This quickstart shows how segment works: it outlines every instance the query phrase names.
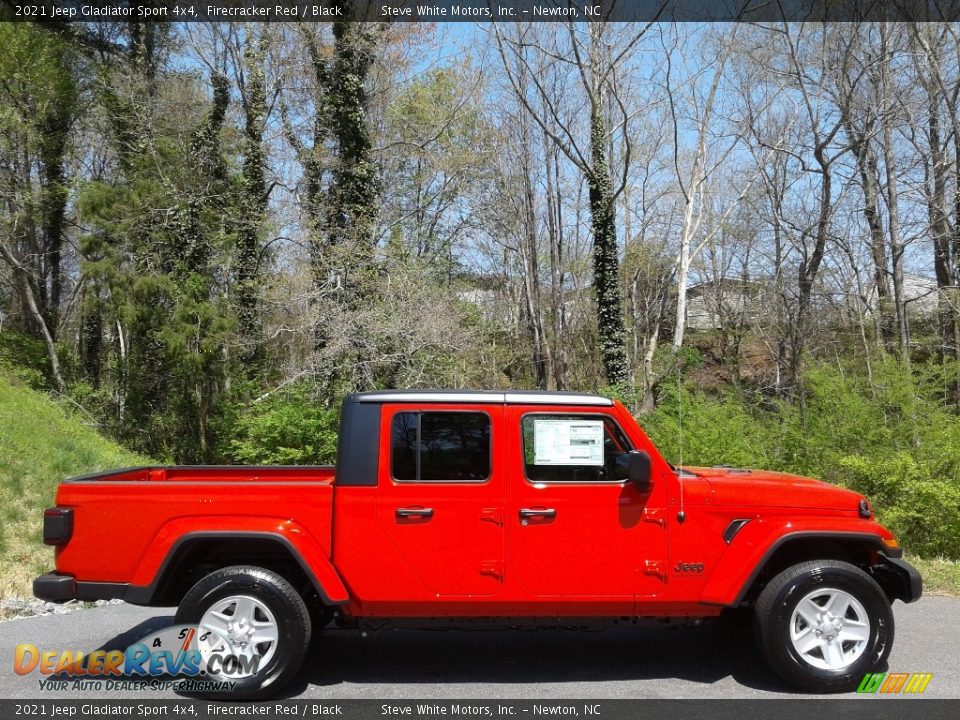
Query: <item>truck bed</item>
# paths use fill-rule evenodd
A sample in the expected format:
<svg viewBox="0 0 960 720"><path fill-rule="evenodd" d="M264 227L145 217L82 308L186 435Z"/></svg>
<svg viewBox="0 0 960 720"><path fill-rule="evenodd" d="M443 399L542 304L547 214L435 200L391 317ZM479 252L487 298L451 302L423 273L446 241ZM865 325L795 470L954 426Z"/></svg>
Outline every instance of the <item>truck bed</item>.
<svg viewBox="0 0 960 720"><path fill-rule="evenodd" d="M294 535L312 543L319 553L328 555L331 547L334 470L333 466L148 466L123 469L71 478L60 484L56 498L57 505L73 511L73 536L67 545L57 548L57 570L90 581L145 585L150 583L161 564L184 536L199 529L209 532L261 532Z"/></svg>

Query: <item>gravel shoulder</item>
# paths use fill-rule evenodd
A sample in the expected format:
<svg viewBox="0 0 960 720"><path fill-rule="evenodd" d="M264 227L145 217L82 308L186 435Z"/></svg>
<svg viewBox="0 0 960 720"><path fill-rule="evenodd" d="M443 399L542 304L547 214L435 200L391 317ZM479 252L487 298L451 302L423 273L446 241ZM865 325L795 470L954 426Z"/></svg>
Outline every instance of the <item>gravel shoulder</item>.
<svg viewBox="0 0 960 720"><path fill-rule="evenodd" d="M43 617L53 615L64 615L83 610L111 605L122 604L122 600L101 600L93 602L85 602L73 601L66 603L57 603L47 602L34 598L27 599L14 597L0 600L0 622L35 617Z"/></svg>

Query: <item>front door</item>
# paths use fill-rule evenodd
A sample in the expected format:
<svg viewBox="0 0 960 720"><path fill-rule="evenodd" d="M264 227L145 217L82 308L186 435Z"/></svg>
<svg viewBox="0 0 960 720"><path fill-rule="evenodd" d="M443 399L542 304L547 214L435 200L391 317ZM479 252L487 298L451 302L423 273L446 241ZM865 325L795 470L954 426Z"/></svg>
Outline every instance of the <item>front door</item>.
<svg viewBox="0 0 960 720"><path fill-rule="evenodd" d="M382 473L378 488L377 517L380 527L407 566L396 571L412 573L424 588L424 597L489 596L499 592L503 583L504 541L503 521L505 482L502 461L494 450L500 441L494 433L501 428L502 406L467 406L438 410L435 405L428 409L402 405L384 406L381 431L389 436L390 452L381 462L389 463L389 473Z"/></svg>
<svg viewBox="0 0 960 720"><path fill-rule="evenodd" d="M655 478L651 490L641 491L627 480L627 453L635 448L607 409L585 408L577 412L550 413L538 408L508 407L506 424L514 438L510 454L511 481L507 517L510 528L510 572L531 595L614 601L659 594L665 582L666 534L662 512L667 484Z"/></svg>

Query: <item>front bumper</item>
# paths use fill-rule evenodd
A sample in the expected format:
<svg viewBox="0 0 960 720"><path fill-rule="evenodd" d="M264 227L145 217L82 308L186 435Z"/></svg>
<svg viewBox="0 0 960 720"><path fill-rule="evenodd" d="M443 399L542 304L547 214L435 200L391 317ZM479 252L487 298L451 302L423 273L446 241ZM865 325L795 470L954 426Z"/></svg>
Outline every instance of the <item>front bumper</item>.
<svg viewBox="0 0 960 720"><path fill-rule="evenodd" d="M921 575L912 565L900 558L891 557L887 554L884 559L885 564L889 566L890 570L899 579L897 597L906 603L914 602L922 596L923 583Z"/></svg>
<svg viewBox="0 0 960 720"><path fill-rule="evenodd" d="M91 601L113 599L126 599L130 585L123 583L85 582L77 582L74 576L52 572L37 577L33 582L33 594L39 599L51 602L60 603L72 600Z"/></svg>

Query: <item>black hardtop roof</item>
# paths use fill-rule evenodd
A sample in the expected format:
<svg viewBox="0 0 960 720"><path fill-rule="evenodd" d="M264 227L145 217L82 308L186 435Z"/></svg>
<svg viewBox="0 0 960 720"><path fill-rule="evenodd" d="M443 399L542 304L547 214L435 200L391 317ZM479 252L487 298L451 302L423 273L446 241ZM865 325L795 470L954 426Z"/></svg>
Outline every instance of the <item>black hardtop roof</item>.
<svg viewBox="0 0 960 720"><path fill-rule="evenodd" d="M528 404L566 404L611 406L614 402L607 397L585 393L520 390L511 390L499 391L439 389L435 390L385 390L357 392L348 396L347 401L363 403L420 402Z"/></svg>

